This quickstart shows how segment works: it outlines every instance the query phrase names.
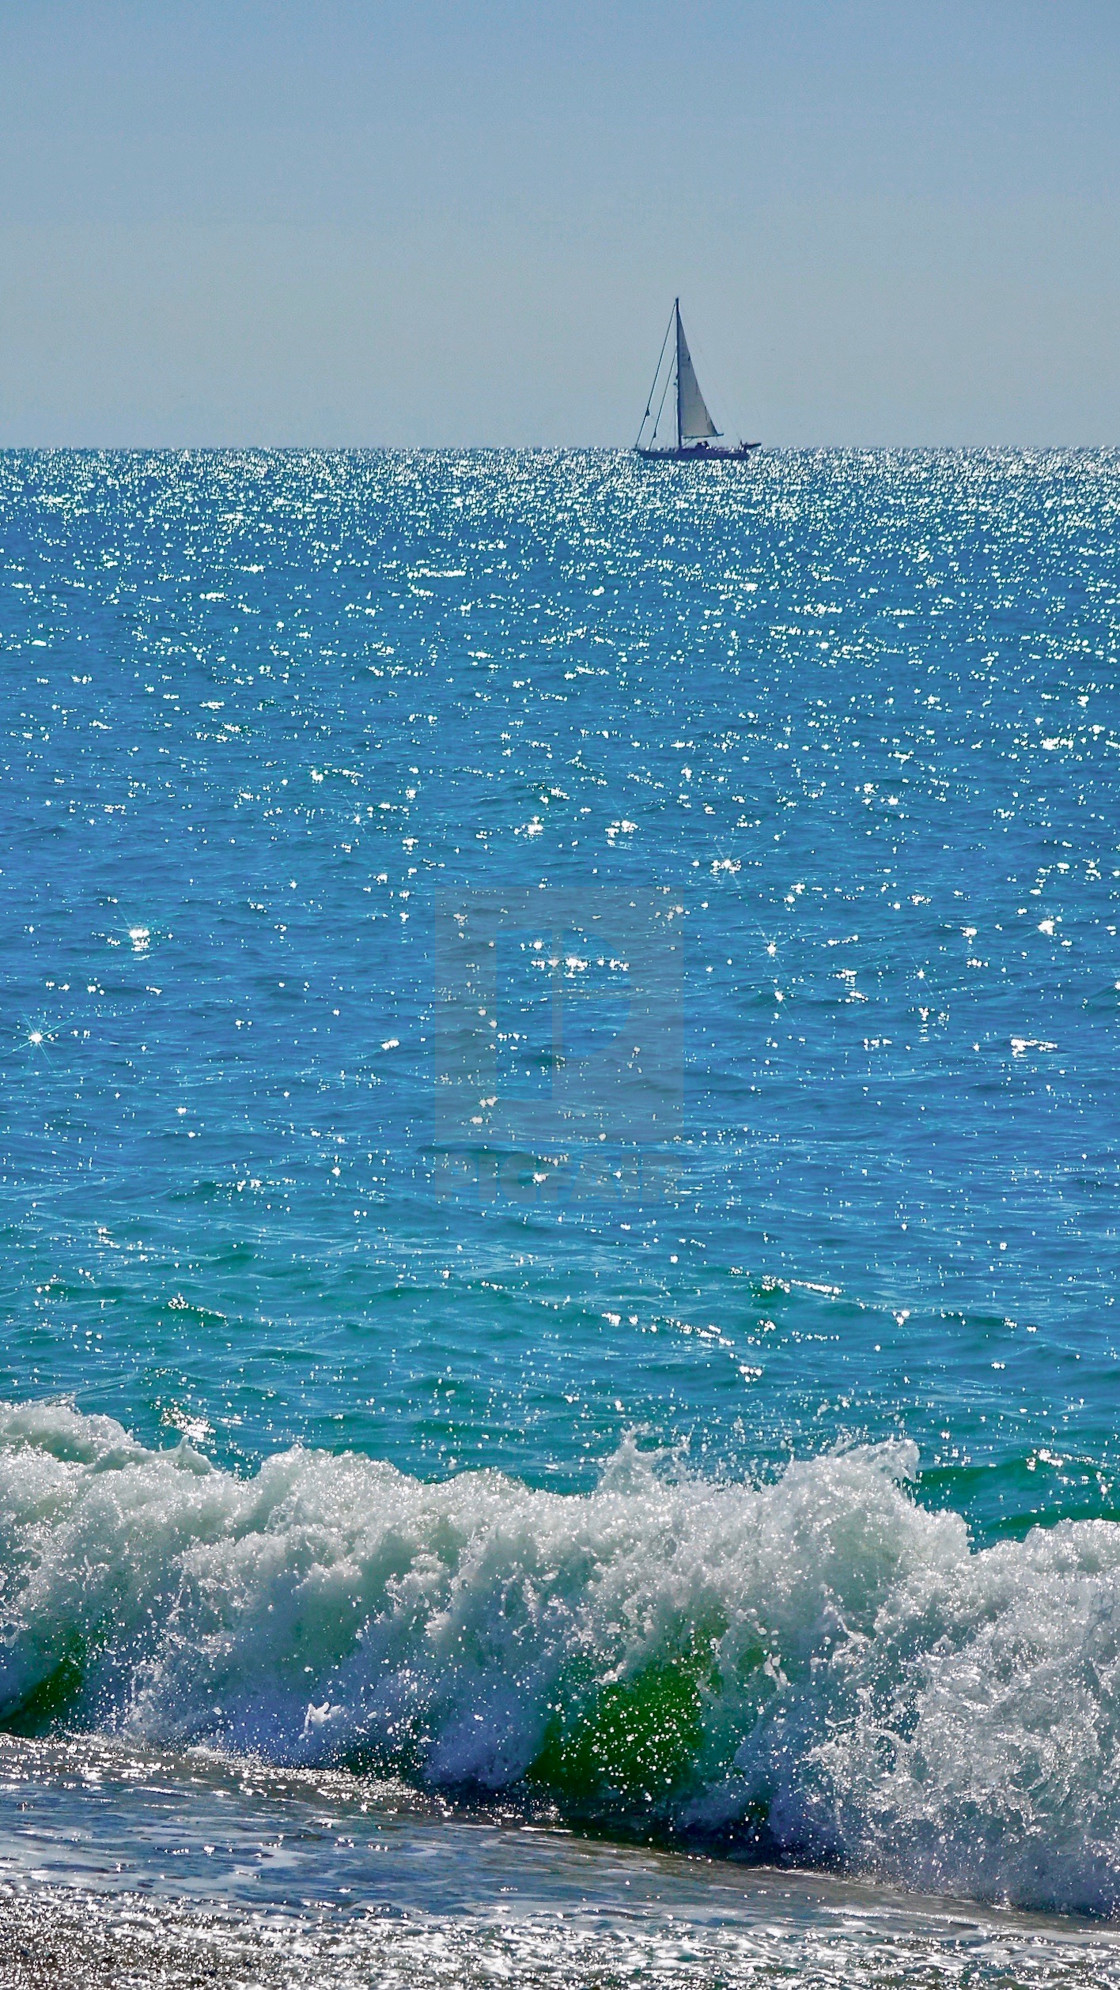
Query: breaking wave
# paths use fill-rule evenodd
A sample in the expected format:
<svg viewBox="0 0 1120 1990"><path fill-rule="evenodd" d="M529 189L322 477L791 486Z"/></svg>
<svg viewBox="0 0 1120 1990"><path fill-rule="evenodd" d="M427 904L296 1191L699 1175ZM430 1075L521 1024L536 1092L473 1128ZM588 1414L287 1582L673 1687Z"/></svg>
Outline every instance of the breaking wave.
<svg viewBox="0 0 1120 1990"><path fill-rule="evenodd" d="M846 1451L792 1464L775 1484L709 1482L626 1443L588 1495L539 1492L490 1470L430 1485L367 1457L288 1450L245 1479L217 1469L188 1444L150 1452L114 1421L51 1403L0 1407L0 1721L21 1733L87 1726L166 1744L204 1743L285 1763L393 1770L434 1788L535 1791L573 1817L756 1854L835 1862L913 1885L1038 1907L1116 1912L1120 1898L1120 1525L1071 1521L975 1552L959 1515L924 1511L906 1492L918 1455L905 1443Z"/></svg>

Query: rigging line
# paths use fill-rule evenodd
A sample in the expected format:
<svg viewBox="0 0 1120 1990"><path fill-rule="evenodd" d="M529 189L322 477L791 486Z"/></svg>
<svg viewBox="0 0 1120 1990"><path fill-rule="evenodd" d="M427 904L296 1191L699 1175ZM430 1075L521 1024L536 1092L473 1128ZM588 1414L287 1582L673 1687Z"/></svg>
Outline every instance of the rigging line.
<svg viewBox="0 0 1120 1990"><path fill-rule="evenodd" d="M673 317L671 316L665 332L645 410L640 426L636 443L640 441L642 430L649 415L661 367L673 322ZM662 403L664 399L663 392Z"/></svg>
<svg viewBox="0 0 1120 1990"><path fill-rule="evenodd" d="M671 366L667 371L653 431L653 436L650 440L655 440L658 432L660 421L670 384L673 379L673 369Z"/></svg>

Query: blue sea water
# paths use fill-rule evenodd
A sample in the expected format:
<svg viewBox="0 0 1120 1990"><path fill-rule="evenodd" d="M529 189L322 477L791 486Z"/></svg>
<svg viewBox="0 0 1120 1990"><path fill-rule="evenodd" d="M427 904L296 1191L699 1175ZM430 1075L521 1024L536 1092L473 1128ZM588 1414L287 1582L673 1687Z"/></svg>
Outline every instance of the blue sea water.
<svg viewBox="0 0 1120 1990"><path fill-rule="evenodd" d="M121 1748L191 1749L519 1804L573 1826L1038 1909L1112 1913L1120 1904L1120 1545L1117 1276L1119 456L1114 452L835 452L651 469L620 453L53 453L0 456L3 1050L0 1715L14 1734L115 1736ZM482 983L454 967L455 925L481 934ZM627 1046L643 990L663 1011ZM630 1060L621 1090L603 1089L612 1046Z"/></svg>

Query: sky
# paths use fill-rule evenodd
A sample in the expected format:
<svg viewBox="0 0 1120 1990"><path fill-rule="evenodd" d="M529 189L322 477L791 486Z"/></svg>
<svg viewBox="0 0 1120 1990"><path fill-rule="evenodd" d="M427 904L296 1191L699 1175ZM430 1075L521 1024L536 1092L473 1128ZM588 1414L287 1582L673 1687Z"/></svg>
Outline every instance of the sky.
<svg viewBox="0 0 1120 1990"><path fill-rule="evenodd" d="M721 428L772 445L1117 445L1120 430L1120 0L474 0L0 0L0 446L399 445L624 445L633 441L673 296L679 293L698 374Z"/></svg>

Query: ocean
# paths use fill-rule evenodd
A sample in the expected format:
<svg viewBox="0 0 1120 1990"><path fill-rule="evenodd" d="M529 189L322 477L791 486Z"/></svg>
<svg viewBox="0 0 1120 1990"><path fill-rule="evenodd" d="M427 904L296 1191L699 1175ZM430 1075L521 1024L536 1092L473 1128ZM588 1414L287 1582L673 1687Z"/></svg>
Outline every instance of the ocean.
<svg viewBox="0 0 1120 1990"><path fill-rule="evenodd" d="M0 1174L0 1978L2 1982L1120 1984L1120 1467L1117 1292L1120 456L1116 451L764 452L751 462L645 466L624 452L57 452L0 454L3 1014Z"/></svg>

